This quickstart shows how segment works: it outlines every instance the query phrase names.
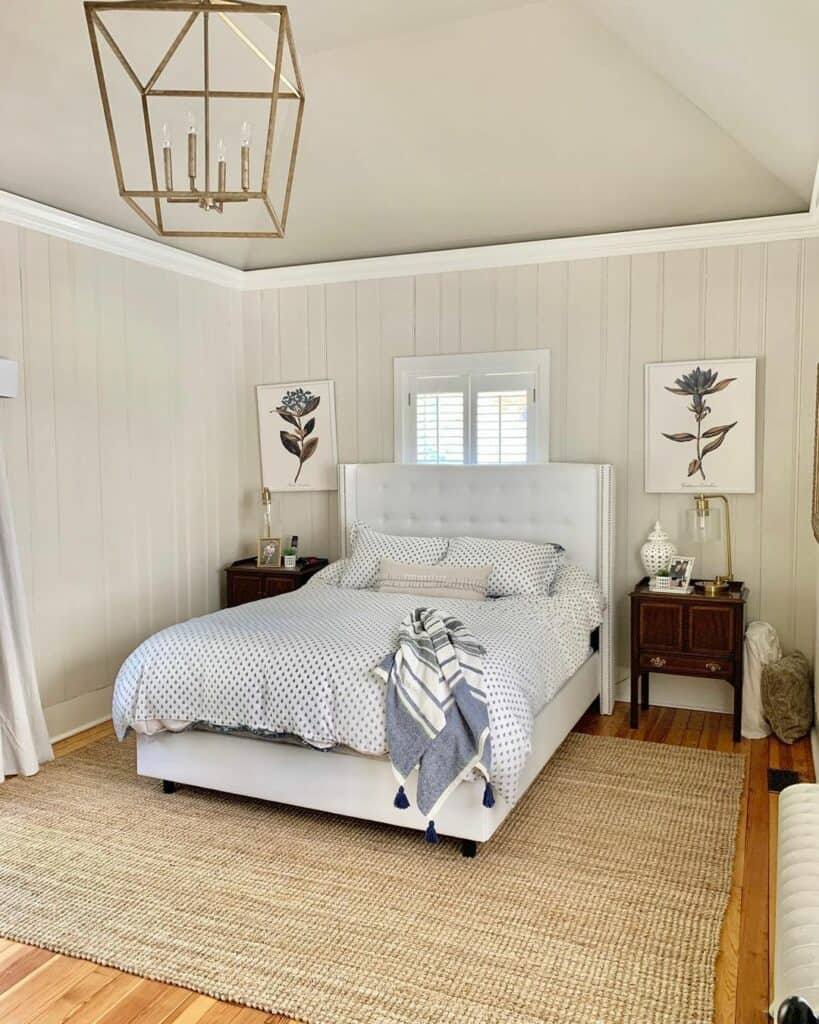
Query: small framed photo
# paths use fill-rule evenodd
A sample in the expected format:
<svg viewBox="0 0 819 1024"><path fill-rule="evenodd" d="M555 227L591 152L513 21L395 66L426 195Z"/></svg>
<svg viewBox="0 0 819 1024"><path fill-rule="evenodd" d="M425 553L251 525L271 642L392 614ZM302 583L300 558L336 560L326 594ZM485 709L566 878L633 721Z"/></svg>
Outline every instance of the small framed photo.
<svg viewBox="0 0 819 1024"><path fill-rule="evenodd" d="M282 547L281 538L260 538L259 542L257 563L259 567L270 568L279 568L281 565L281 557Z"/></svg>
<svg viewBox="0 0 819 1024"><path fill-rule="evenodd" d="M684 591L689 589L695 558L692 556L682 556L678 555L673 557L669 565L670 589Z"/></svg>

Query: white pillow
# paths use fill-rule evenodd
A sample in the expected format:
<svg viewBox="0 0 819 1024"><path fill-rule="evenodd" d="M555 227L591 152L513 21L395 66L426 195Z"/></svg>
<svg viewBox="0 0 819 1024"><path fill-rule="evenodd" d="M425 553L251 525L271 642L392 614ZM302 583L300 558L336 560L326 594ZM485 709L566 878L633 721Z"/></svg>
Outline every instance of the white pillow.
<svg viewBox="0 0 819 1024"><path fill-rule="evenodd" d="M488 582L487 595L491 597L516 596L544 596L550 593L557 572L565 558L565 550L559 544L536 544L528 542L467 537L457 537L450 541L445 565L468 567L491 565L493 569Z"/></svg>
<svg viewBox="0 0 819 1024"><path fill-rule="evenodd" d="M351 554L344 567L339 582L339 586L360 589L373 587L376 582L382 557L386 557L398 562L431 564L441 561L447 553L448 539L441 537L417 537L384 534L372 529L365 523L355 523L351 532Z"/></svg>
<svg viewBox="0 0 819 1024"><path fill-rule="evenodd" d="M382 557L376 587L381 593L453 598L461 600L482 601L486 598L487 582L492 566L470 567L400 563Z"/></svg>

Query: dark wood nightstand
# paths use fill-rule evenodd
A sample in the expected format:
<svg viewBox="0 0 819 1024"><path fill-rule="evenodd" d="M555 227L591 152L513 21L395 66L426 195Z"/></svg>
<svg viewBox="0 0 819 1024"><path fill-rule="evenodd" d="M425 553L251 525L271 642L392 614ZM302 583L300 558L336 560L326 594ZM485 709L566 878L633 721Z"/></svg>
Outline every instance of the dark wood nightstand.
<svg viewBox="0 0 819 1024"><path fill-rule="evenodd" d="M328 564L327 559L303 569L267 568L258 566L255 556L237 561L225 569L227 583L226 590L226 607L233 607L261 599L276 596L297 590L314 575Z"/></svg>
<svg viewBox="0 0 819 1024"><path fill-rule="evenodd" d="M744 618L747 591L742 582L733 580L729 590L718 596L710 597L695 589L693 593L676 595L651 591L644 577L631 594L631 697L630 722L632 729L638 725L640 702L645 709L649 703L649 674L653 672L685 676L718 678L728 681L734 689L733 739L738 742L741 738ZM642 701L638 700L638 686L642 684Z"/></svg>

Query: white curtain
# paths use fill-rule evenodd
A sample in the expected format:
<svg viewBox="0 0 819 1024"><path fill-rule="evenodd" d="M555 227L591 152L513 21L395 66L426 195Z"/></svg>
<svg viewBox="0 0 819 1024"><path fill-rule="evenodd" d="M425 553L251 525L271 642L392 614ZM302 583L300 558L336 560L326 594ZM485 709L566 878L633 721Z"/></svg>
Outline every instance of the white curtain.
<svg viewBox="0 0 819 1024"><path fill-rule="evenodd" d="M7 774L31 775L37 772L41 763L52 759L53 755L47 732L36 680L28 617L21 570L12 517L3 453L0 448L0 783Z"/></svg>

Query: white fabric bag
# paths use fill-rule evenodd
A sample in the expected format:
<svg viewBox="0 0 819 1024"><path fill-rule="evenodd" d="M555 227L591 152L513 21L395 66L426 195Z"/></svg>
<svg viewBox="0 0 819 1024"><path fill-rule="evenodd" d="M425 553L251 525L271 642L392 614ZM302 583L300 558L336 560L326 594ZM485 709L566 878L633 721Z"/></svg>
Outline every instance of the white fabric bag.
<svg viewBox="0 0 819 1024"><path fill-rule="evenodd" d="M747 626L744 643L744 665L742 718L741 729L743 737L751 739L761 739L770 735L771 730L763 714L761 696L761 678L763 665L780 660L783 655L777 632L770 624L760 621L753 621Z"/></svg>
<svg viewBox="0 0 819 1024"><path fill-rule="evenodd" d="M33 775L38 771L40 764L53 758L37 686L23 581L13 524L2 449L0 449L0 783L7 774Z"/></svg>

